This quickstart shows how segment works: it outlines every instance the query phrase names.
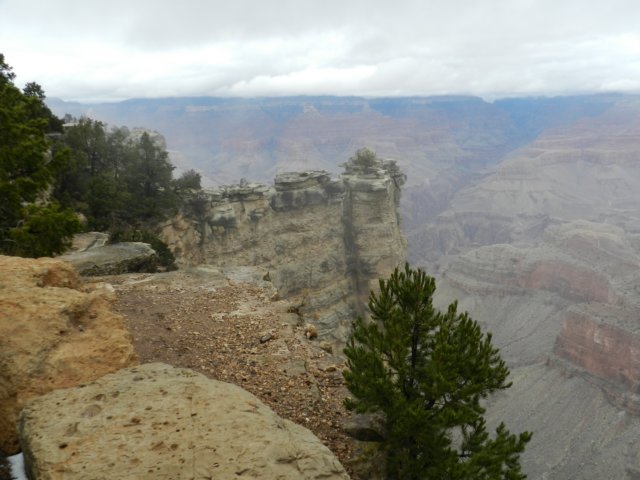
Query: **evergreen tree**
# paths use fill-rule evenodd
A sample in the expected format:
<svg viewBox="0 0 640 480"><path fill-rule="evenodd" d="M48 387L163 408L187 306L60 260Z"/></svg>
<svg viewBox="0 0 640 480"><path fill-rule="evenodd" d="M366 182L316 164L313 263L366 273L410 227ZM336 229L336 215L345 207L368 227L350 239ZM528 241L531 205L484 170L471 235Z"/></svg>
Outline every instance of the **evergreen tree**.
<svg viewBox="0 0 640 480"><path fill-rule="evenodd" d="M57 168L64 163L68 152L64 149L54 149L46 134L58 127L58 123L43 102L44 93L36 83L27 84L23 93L13 83L14 75L10 67L5 63L4 56L0 53L0 253L30 256L50 255L61 251L73 233L79 230L79 223L71 211L61 210L55 202L49 199L47 193Z"/></svg>
<svg viewBox="0 0 640 480"><path fill-rule="evenodd" d="M479 325L466 313L458 313L455 301L444 314L433 307L432 298L435 288L435 280L420 269L413 270L407 264L404 270L396 269L388 280L380 280L380 293L371 293L368 304L373 321L368 323L359 317L354 323L351 336L344 351L347 357L346 383L353 397L345 401L347 408L362 413L376 411L382 412L387 420L384 444L386 457L388 479L415 480L422 479L511 480L524 479L518 459L532 435L528 431L514 436L501 423L492 439L486 430L482 400L495 391L508 388L511 384L506 381L509 372L497 349L491 345L491 334L483 334Z"/></svg>
<svg viewBox="0 0 640 480"><path fill-rule="evenodd" d="M131 196L131 201L128 214L132 215L128 222L133 225L136 221L149 224L159 221L178 210L179 200L174 191L173 186L172 172L175 167L169 161L168 152L154 141L148 133L144 132L138 141L132 144L133 151L128 167L124 173L124 181Z"/></svg>
<svg viewBox="0 0 640 480"><path fill-rule="evenodd" d="M200 187L200 175L190 170L177 180L172 178L173 169L163 144L146 133L134 136L125 128L108 129L104 123L84 117L78 120L65 115L66 128L44 103L44 90L35 82L27 83L21 92L13 83L15 75L0 53L0 253L33 256L50 255L64 251L74 233L82 228L74 213L79 212L87 219L87 229L109 230L125 237L131 232L145 232L147 241L152 241L160 248L159 240L152 232L160 221L175 213L181 203Z"/></svg>
<svg viewBox="0 0 640 480"><path fill-rule="evenodd" d="M67 249L71 244L72 235L80 231L82 227L74 211L62 209L55 201L46 204L36 205L32 204L25 207L25 220L10 231L10 236L13 243L12 254L28 257L35 257L50 256L54 253L60 253Z"/></svg>
<svg viewBox="0 0 640 480"><path fill-rule="evenodd" d="M197 190L201 190L201 175L194 170L190 169L182 173L180 177L179 177L173 181L173 187L175 192L179 194L185 191Z"/></svg>

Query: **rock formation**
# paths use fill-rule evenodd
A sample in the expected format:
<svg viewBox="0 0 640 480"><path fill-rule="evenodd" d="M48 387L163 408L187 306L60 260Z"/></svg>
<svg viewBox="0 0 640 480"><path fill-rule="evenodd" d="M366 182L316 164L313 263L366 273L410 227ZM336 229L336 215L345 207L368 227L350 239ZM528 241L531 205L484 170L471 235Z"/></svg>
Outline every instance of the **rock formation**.
<svg viewBox="0 0 640 480"><path fill-rule="evenodd" d="M393 162L373 158L365 162L356 156L345 164L345 171L340 179L334 179L325 171L279 174L273 186L245 182L238 185L208 191L191 204L190 208L164 228L162 236L183 265L208 264L219 266L247 265L264 267L282 297L301 297L300 312L317 326L321 335L343 339L355 313L363 313L370 287L377 285L377 279L385 277L405 259L405 241L401 231L398 210L400 191L404 176Z"/></svg>
<svg viewBox="0 0 640 480"><path fill-rule="evenodd" d="M209 379L191 370L178 369L159 362L121 370L82 387L55 391L31 401L22 412L20 420L20 434L24 449L26 468L32 478L53 479L98 479L107 478L130 479L209 479L213 478L348 479L347 474L332 453L307 429L279 417L256 397L234 385Z"/></svg>
<svg viewBox="0 0 640 480"><path fill-rule="evenodd" d="M0 450L11 453L18 451L16 421L21 408L29 399L54 389L75 386L135 363L136 359L130 337L121 317L111 312L112 291L105 288L97 288L92 291L83 291L76 273L69 264L56 259L28 259L0 256L0 358Z"/></svg>
<svg viewBox="0 0 640 480"><path fill-rule="evenodd" d="M149 244L138 242L125 242L113 244L103 244L99 242L88 245L86 249L74 251L63 255L58 258L71 264L80 275L90 276L111 275L132 272L155 272L158 265L158 259L156 253Z"/></svg>

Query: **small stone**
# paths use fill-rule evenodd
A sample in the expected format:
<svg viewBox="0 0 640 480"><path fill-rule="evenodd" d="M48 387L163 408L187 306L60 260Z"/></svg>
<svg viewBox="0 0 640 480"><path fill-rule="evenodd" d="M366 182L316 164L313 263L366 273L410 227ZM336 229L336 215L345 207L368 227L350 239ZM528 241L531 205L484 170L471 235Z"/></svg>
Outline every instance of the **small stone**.
<svg viewBox="0 0 640 480"><path fill-rule="evenodd" d="M260 337L260 343L265 343L271 340L274 337L270 334L265 334Z"/></svg>

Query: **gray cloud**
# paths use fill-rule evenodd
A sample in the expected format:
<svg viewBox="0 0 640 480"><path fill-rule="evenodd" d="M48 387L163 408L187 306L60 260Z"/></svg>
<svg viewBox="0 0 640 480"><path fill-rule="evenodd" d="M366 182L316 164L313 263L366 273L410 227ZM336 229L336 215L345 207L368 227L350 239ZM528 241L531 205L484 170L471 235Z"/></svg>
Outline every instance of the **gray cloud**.
<svg viewBox="0 0 640 480"><path fill-rule="evenodd" d="M637 26L640 4L637 0L497 0L417 1L273 0L195 1L146 0L97 2L0 0L0 48L18 75L18 82L38 81L50 96L84 100L112 100L141 96L202 95L273 95L308 94L391 95L472 94L489 97L530 94L562 94L613 90L640 92L640 37Z"/></svg>

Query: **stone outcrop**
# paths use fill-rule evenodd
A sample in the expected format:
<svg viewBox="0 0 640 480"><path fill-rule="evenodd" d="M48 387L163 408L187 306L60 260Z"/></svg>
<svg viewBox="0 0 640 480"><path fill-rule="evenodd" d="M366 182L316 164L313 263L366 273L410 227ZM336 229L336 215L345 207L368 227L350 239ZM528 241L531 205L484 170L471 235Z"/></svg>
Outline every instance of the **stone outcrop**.
<svg viewBox="0 0 640 480"><path fill-rule="evenodd" d="M24 450L26 468L32 478L51 479L183 479L240 478L289 479L348 479L347 474L334 456L309 430L279 417L253 395L234 385L209 379L191 370L174 368L160 362L121 370L82 387L56 391L31 401L21 413L20 432Z"/></svg>
<svg viewBox="0 0 640 480"><path fill-rule="evenodd" d="M85 232L74 235L71 247L67 251L66 253L81 252L95 248L105 246L108 242L109 238L109 234L101 232Z"/></svg>
<svg viewBox="0 0 640 480"><path fill-rule="evenodd" d="M83 291L77 275L70 265L57 259L28 259L0 256L0 360L0 450L11 453L18 451L16 423L20 410L27 400L54 389L75 386L135 363L136 359L130 337L121 317L111 311L112 291L105 288L97 288L92 291Z"/></svg>
<svg viewBox="0 0 640 480"><path fill-rule="evenodd" d="M140 242L125 242L106 245L94 242L86 248L74 251L58 257L72 265L80 275L88 276L111 275L133 272L156 272L158 261L156 253L148 244Z"/></svg>
<svg viewBox="0 0 640 480"><path fill-rule="evenodd" d="M273 186L245 182L241 184L208 191L192 202L190 208L164 228L162 236L182 265L209 264L220 266L245 265L259 266L268 270L270 279L284 298L300 297L300 313L317 326L320 334L340 339L345 337L349 324L355 313L363 313L370 287L404 261L406 244L400 228L398 209L401 186L405 178L394 162L375 159L368 163L352 159L345 164L345 172L340 179L333 178L325 171L279 174Z"/></svg>

